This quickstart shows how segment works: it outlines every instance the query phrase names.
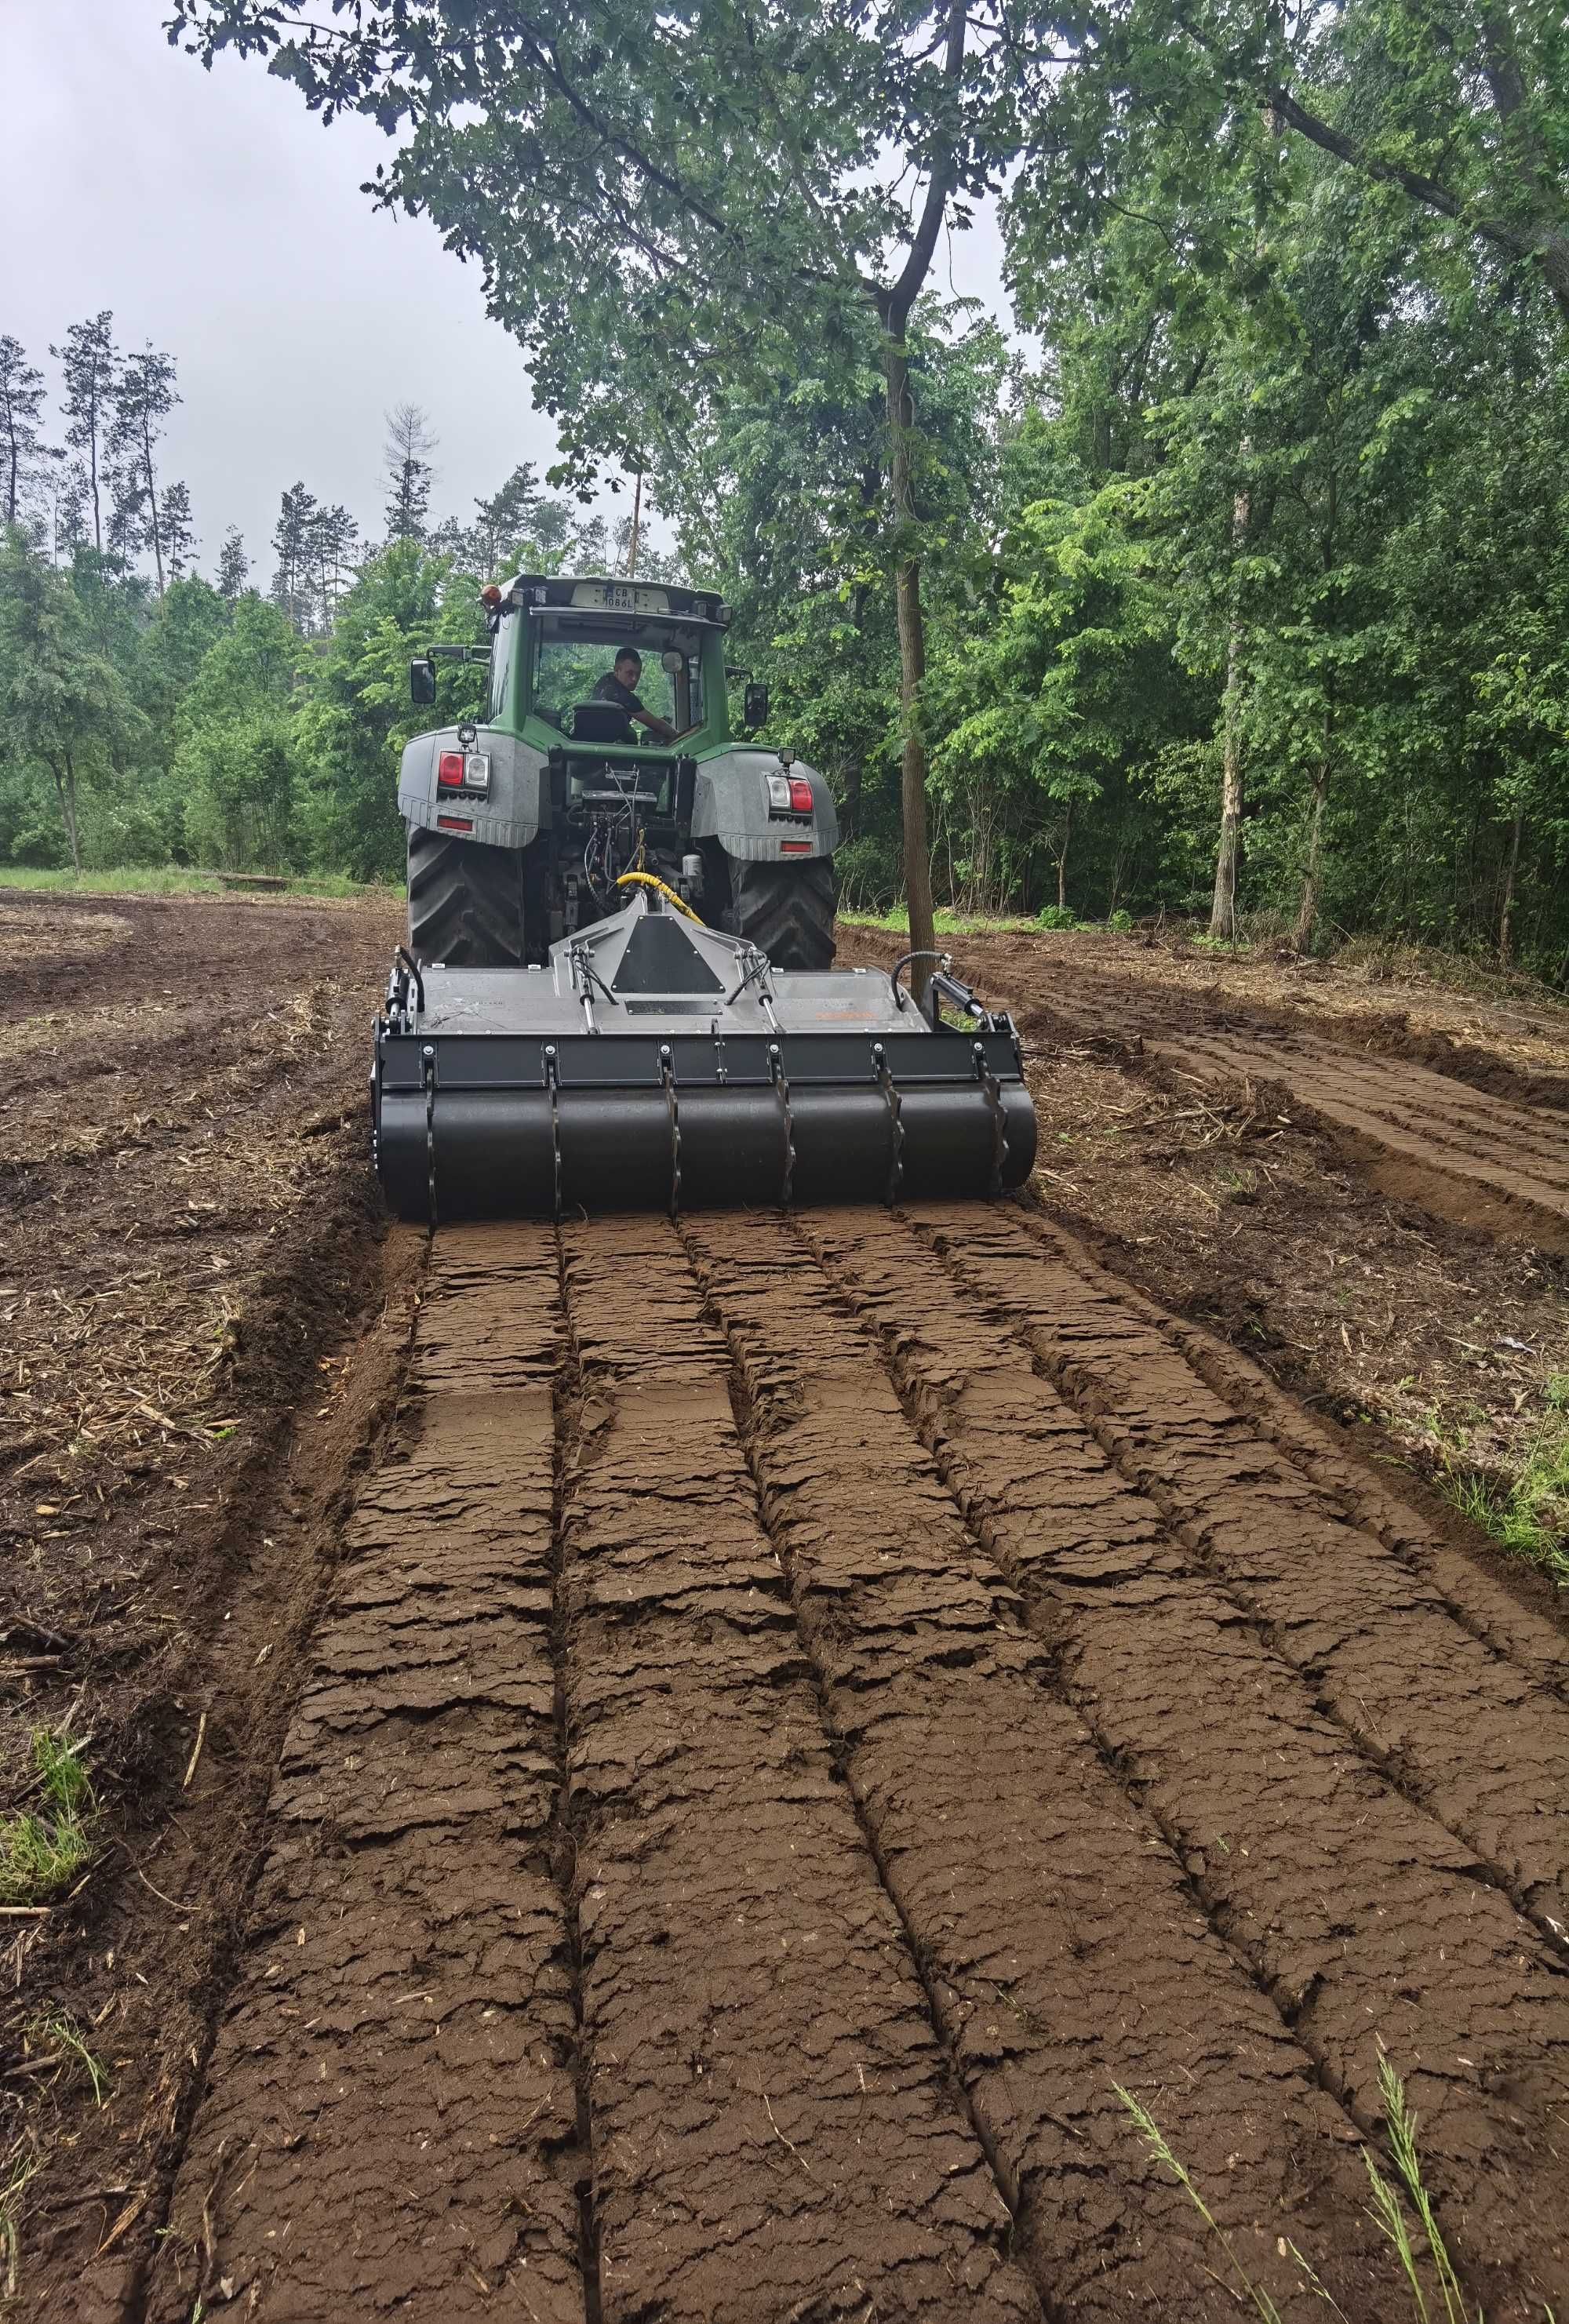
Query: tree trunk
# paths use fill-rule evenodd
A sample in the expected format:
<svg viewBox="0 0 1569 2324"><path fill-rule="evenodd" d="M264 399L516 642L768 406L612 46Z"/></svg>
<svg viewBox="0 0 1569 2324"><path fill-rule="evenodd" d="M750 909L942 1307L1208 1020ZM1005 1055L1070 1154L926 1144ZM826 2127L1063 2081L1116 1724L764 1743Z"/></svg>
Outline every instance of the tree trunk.
<svg viewBox="0 0 1569 2324"><path fill-rule="evenodd" d="M152 545L154 553L158 595L161 599L165 592L165 584L159 507L157 499L149 420L143 420L143 460Z"/></svg>
<svg viewBox="0 0 1569 2324"><path fill-rule="evenodd" d="M627 570L629 578L636 578L640 547L641 511L642 486L642 468L641 463L636 472L633 503L630 530Z"/></svg>
<svg viewBox="0 0 1569 2324"><path fill-rule="evenodd" d="M63 764L50 761L56 784L71 852L74 875L79 879L81 868L76 805L74 765L69 750L63 755Z"/></svg>
<svg viewBox="0 0 1569 2324"><path fill-rule="evenodd" d="M1517 898L1518 872L1523 832L1524 801L1523 792L1517 796L1512 825L1511 840L1500 915L1498 956L1500 967L1508 970L1513 963L1512 921Z"/></svg>
<svg viewBox="0 0 1569 2324"><path fill-rule="evenodd" d="M910 948L917 951L935 949L935 927L927 815L928 758L918 724L918 690L925 674L924 626L920 597L918 558L908 552L914 540L915 517L909 440L911 420L906 347L902 327L884 340L884 364L891 447L892 510L895 531L903 536L894 579L900 652L902 751L901 792L904 868ZM924 995L930 962L913 963L912 989Z"/></svg>
<svg viewBox="0 0 1569 2324"><path fill-rule="evenodd" d="M1066 911L1066 868L1071 835L1072 804L1071 799L1065 803L1065 814L1061 848L1057 857L1057 904L1059 911Z"/></svg>
<svg viewBox="0 0 1569 2324"><path fill-rule="evenodd" d="M1323 828L1329 779L1329 762L1326 755L1321 761L1313 780L1313 798L1302 891L1293 938L1294 948L1299 953L1306 951L1317 919L1321 881Z"/></svg>
<svg viewBox="0 0 1569 2324"><path fill-rule="evenodd" d="M1240 728L1243 629L1237 604L1236 585L1233 579L1232 613L1228 640L1226 683L1223 705L1223 802L1210 931L1212 937L1234 940L1238 934L1236 899L1245 799ZM1251 503L1246 489L1234 496L1232 526L1233 558L1246 540ZM1246 438L1240 447L1245 460L1251 447Z"/></svg>

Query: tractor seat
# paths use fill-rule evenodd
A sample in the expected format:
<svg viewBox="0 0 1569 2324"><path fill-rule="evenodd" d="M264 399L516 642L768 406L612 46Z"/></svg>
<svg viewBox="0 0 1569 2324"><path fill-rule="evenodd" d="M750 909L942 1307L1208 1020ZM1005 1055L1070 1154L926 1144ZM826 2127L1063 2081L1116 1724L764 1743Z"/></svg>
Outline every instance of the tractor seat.
<svg viewBox="0 0 1569 2324"><path fill-rule="evenodd" d="M635 742L635 737L629 717L617 705L599 700L587 700L575 704L572 713L572 738L575 742L605 744L626 744Z"/></svg>

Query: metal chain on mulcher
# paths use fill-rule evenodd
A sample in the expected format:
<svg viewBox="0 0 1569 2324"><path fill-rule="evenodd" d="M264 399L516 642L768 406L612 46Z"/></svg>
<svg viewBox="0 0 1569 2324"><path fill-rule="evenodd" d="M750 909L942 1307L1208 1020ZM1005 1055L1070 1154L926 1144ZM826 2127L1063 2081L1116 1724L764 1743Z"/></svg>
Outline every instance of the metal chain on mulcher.
<svg viewBox="0 0 1569 2324"><path fill-rule="evenodd" d="M902 1185L904 1134L901 1117L902 1101L888 1065L884 1044L876 1041L872 1046L875 1075L881 1086L889 1110L891 1129L890 1169L885 1198L890 1206L896 1203Z"/></svg>
<svg viewBox="0 0 1569 2324"><path fill-rule="evenodd" d="M1001 1103L1000 1084L987 1066L983 1044L978 1041L972 1045L977 1077L985 1093L991 1113L993 1149L992 1176L988 1191L992 1197L1001 1194L1003 1187L1003 1167L1008 1150L1005 1113Z"/></svg>
<svg viewBox="0 0 1569 2324"><path fill-rule="evenodd" d="M659 1056L669 1120L671 1143L671 1183L669 1210L672 1218L679 1214L681 1180L679 1114L671 1047L668 1045L661 1045Z"/></svg>

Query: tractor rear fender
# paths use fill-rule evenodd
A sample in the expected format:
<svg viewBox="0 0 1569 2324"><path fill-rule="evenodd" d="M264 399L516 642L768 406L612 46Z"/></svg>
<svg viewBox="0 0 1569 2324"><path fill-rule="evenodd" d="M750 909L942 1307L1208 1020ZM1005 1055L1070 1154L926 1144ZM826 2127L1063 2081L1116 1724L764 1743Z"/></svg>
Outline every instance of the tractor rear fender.
<svg viewBox="0 0 1569 2324"><path fill-rule="evenodd" d="M839 840L836 813L826 778L798 760L786 768L776 750L737 744L698 762L692 827L693 840L715 839L730 857L742 861L777 862L782 854L801 860L833 855ZM770 779L782 776L810 784L811 816L780 810L771 798Z"/></svg>
<svg viewBox="0 0 1569 2324"><path fill-rule="evenodd" d="M544 752L508 733L481 725L471 749L488 758L488 785L483 793L467 788L457 789L438 785L438 763L440 754L460 750L456 727L416 736L403 748L399 786L399 808L409 825L453 831L466 822L470 839L506 849L523 849L537 836L543 816L547 786L547 764Z"/></svg>

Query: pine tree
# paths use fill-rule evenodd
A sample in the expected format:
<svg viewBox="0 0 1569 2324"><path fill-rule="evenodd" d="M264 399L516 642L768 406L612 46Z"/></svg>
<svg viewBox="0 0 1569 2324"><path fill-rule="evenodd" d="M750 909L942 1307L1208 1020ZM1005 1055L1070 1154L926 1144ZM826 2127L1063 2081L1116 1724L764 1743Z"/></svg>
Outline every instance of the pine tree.
<svg viewBox="0 0 1569 2324"><path fill-rule="evenodd" d="M338 603L353 577L359 553L358 526L347 509L340 504L318 507L309 526L306 548L312 576L321 629L329 635L333 632Z"/></svg>
<svg viewBox="0 0 1569 2324"><path fill-rule="evenodd" d="M439 443L429 426L429 417L420 407L404 402L387 414L384 480L390 495L384 512L389 540L426 538L431 493L436 473L429 457Z"/></svg>
<svg viewBox="0 0 1569 2324"><path fill-rule="evenodd" d="M162 512L153 451L173 406L181 400L175 386L176 366L171 355L155 351L149 343L142 352L125 360L115 385L114 419L109 438L111 448L122 464L121 477L145 544L152 549L159 595L165 588L165 561Z"/></svg>
<svg viewBox="0 0 1569 2324"><path fill-rule="evenodd" d="M220 550L217 567L217 585L219 593L231 605L246 588L250 569L250 561L246 554L243 538L237 527L231 525L227 530Z"/></svg>
<svg viewBox="0 0 1569 2324"><path fill-rule="evenodd" d="M29 364L22 343L9 334L0 337L0 463L5 472L0 482L6 525L18 522L25 511L29 486L33 480L36 465L45 456L40 424L43 395L42 372Z"/></svg>
<svg viewBox="0 0 1569 2324"><path fill-rule="evenodd" d="M162 532L171 581L178 581L194 567L195 554L199 544L193 527L189 486L182 481L177 481L166 488L162 498Z"/></svg>
<svg viewBox="0 0 1569 2324"><path fill-rule="evenodd" d="M489 500L475 499L476 516L467 540L475 569L485 577L498 576L509 552L532 536L533 523L542 500L533 465L526 462L516 466L502 487Z"/></svg>
<svg viewBox="0 0 1569 2324"><path fill-rule="evenodd" d="M100 456L112 416L120 361L112 338L113 310L101 310L96 317L68 327L63 347L51 346L50 353L62 364L67 444L86 456L86 476L92 511L94 548L103 552L103 527L100 500Z"/></svg>
<svg viewBox="0 0 1569 2324"><path fill-rule="evenodd" d="M308 634L313 625L312 538L319 504L300 481L281 493L279 517L272 541L276 564L271 594L274 603L301 634Z"/></svg>

